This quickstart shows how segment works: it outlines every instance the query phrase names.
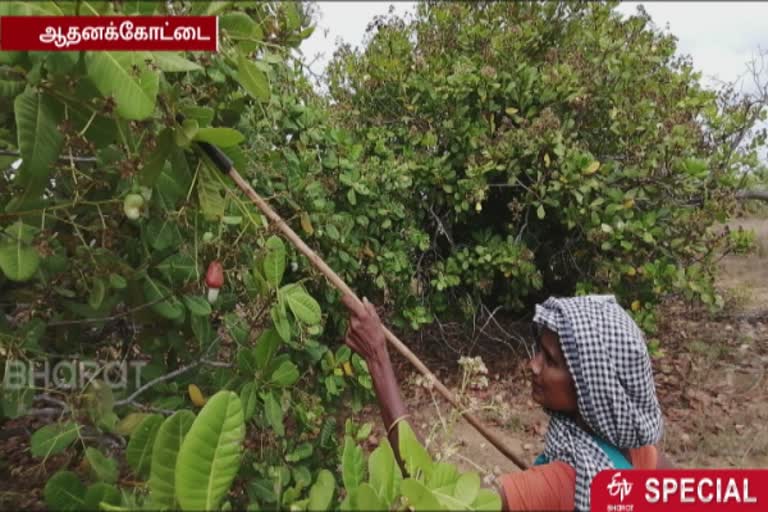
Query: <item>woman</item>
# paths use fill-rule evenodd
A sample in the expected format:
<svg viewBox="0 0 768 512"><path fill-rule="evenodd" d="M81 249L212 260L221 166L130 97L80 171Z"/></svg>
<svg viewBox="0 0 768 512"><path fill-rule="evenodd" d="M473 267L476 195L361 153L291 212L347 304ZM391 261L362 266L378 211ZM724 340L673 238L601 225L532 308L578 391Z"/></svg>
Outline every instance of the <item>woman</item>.
<svg viewBox="0 0 768 512"><path fill-rule="evenodd" d="M570 298L551 298L536 307L534 318L537 350L529 365L533 399L551 415L544 450L529 470L503 475L499 482L504 510L589 510L590 482L600 470L611 468L653 469L672 466L655 446L661 437L663 421L655 390L649 357L642 332L628 314L618 305L613 296L586 296ZM396 448L395 425L408 417L391 364L382 325L374 307L366 299L361 309L349 296L342 300L352 314L345 342L367 361L390 440Z"/></svg>

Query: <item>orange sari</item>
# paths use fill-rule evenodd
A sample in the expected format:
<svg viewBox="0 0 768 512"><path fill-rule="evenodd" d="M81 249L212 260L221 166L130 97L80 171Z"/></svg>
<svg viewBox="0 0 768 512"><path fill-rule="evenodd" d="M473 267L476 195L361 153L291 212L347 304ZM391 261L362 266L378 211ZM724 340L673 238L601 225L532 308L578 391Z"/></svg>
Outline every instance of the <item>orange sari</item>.
<svg viewBox="0 0 768 512"><path fill-rule="evenodd" d="M503 475L499 479L500 486L508 507L507 511L573 511L575 507L574 497L575 491L575 470L567 463L560 461L556 461L551 463L533 466L527 470ZM650 445L643 447L629 450L629 460L634 469L656 469L658 454L655 446Z"/></svg>

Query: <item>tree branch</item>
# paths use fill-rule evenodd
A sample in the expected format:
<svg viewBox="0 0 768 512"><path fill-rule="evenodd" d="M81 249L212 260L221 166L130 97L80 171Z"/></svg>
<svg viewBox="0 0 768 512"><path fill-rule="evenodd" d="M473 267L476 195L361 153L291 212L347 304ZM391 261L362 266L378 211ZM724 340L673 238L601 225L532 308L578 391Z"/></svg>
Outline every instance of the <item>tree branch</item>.
<svg viewBox="0 0 768 512"><path fill-rule="evenodd" d="M768 202L768 190L741 190L736 193L736 199L746 200L754 199Z"/></svg>

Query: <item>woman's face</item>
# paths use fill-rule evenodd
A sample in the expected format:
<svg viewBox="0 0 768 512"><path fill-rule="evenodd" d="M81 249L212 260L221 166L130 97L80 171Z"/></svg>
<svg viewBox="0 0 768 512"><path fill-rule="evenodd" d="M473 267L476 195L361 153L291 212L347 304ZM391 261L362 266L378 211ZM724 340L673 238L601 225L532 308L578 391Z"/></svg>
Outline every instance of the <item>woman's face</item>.
<svg viewBox="0 0 768 512"><path fill-rule="evenodd" d="M533 400L548 409L569 414L577 414L578 410L576 389L560 346L558 334L546 328L540 328L536 343L537 347L536 353L530 361L528 366L531 373L532 393Z"/></svg>

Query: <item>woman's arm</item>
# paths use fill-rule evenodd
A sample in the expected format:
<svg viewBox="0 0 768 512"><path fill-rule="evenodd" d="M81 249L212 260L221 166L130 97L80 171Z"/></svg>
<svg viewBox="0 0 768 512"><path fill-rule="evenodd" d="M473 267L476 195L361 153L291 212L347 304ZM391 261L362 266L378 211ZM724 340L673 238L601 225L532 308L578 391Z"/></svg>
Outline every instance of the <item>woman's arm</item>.
<svg viewBox="0 0 768 512"><path fill-rule="evenodd" d="M398 445L397 429L394 422L406 421L407 410L401 396L399 385L396 379L389 355L383 326L374 306L363 298L363 308L357 304L351 296L343 296L342 301L350 312L349 328L344 342L365 360L371 375L380 408L384 426L388 433L388 437L398 462L401 462Z"/></svg>

